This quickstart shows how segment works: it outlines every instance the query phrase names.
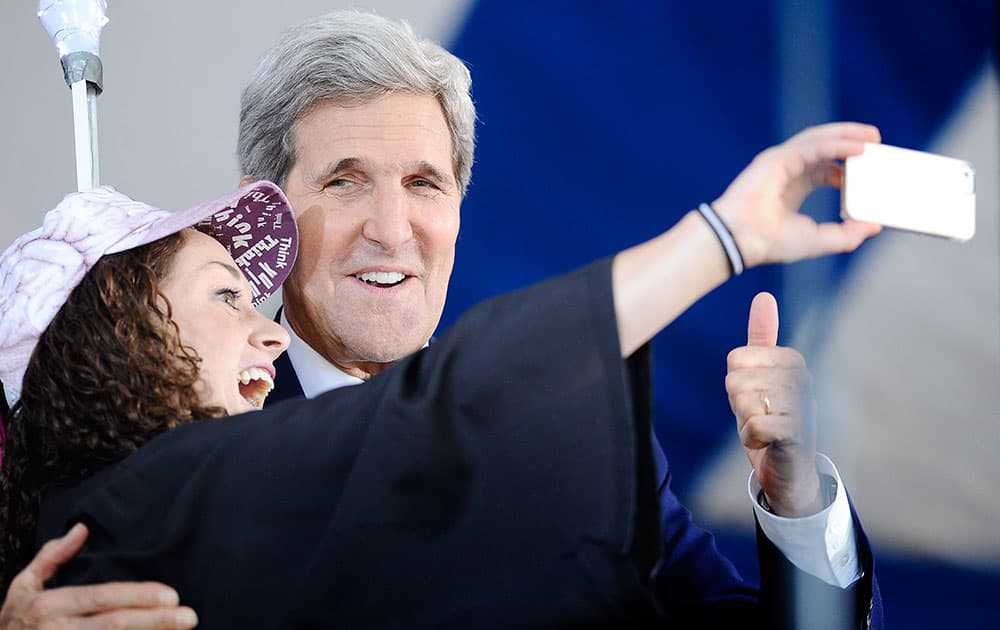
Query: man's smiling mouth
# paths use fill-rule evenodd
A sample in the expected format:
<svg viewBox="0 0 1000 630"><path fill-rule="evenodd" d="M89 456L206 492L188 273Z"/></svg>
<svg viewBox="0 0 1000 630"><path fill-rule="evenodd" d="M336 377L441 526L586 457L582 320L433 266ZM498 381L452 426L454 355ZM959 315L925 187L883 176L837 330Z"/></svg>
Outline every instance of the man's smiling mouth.
<svg viewBox="0 0 1000 630"><path fill-rule="evenodd" d="M392 287L397 285L404 281L408 276L400 272L371 271L354 275L354 277L368 285L384 288Z"/></svg>

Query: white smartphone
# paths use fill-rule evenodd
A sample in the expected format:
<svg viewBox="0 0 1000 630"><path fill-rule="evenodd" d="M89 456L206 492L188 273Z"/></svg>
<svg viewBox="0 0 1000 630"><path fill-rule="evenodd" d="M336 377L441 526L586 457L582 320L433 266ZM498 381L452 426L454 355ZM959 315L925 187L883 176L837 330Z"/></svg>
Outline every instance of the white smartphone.
<svg viewBox="0 0 1000 630"><path fill-rule="evenodd" d="M970 239L975 233L975 175L972 167L967 161L929 153L880 144L867 143L863 154L845 159L841 205L842 217L884 225L888 227L941 236L962 241Z"/></svg>

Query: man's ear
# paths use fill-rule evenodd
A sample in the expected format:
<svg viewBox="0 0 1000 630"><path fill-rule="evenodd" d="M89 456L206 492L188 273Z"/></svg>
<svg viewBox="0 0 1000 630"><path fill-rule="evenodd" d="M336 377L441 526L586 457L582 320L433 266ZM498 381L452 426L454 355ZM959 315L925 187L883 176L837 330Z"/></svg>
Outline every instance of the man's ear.
<svg viewBox="0 0 1000 630"><path fill-rule="evenodd" d="M247 185L255 181L252 177L248 175L244 175L240 180L239 182L239 186L237 187L242 187Z"/></svg>

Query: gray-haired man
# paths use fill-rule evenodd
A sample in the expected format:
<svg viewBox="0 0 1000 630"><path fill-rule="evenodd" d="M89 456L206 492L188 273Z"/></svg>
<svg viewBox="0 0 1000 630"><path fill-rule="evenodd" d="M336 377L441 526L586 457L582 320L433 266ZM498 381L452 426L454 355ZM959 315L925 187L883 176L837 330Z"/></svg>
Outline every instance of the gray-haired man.
<svg viewBox="0 0 1000 630"><path fill-rule="evenodd" d="M426 344L441 318L454 258L460 205L470 179L473 155L475 111L469 92L471 76L462 62L433 43L418 38L408 27L364 13L340 12L314 19L291 31L263 57L243 93L238 155L245 180L257 177L277 181L293 203L302 235L299 263L284 286L282 319L297 339L288 355L307 396L368 377ZM276 387L294 386L294 377L284 376ZM271 399L289 396L277 390Z"/></svg>

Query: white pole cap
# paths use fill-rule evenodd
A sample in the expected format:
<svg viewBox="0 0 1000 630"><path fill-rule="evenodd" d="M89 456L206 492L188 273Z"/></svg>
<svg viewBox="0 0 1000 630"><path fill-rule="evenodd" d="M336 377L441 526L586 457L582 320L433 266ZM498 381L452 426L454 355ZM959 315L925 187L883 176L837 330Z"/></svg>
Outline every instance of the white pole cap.
<svg viewBox="0 0 1000 630"><path fill-rule="evenodd" d="M52 38L61 58L71 53L80 52L89 53L99 57L101 29L109 22L106 16L107 0L39 0L37 14L44 27Z"/></svg>

